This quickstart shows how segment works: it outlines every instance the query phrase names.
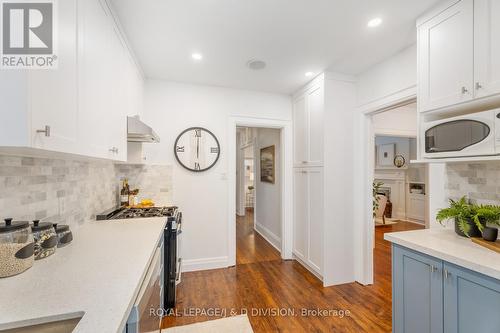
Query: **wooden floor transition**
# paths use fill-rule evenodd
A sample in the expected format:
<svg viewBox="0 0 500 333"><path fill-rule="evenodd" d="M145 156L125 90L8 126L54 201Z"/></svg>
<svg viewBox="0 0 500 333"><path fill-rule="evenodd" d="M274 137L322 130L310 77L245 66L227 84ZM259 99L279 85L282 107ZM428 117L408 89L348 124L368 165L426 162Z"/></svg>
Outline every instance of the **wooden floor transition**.
<svg viewBox="0 0 500 333"><path fill-rule="evenodd" d="M178 290L177 315L165 317L162 324L163 328L216 319L220 317L238 314L245 308L255 333L268 332L368 332L391 332L391 255L390 244L383 239L383 234L387 232L420 229L424 228L416 224L405 222L376 228L374 260L374 285L365 286L355 283L332 287L323 288L321 281L296 262L281 260L279 252L253 230L253 216L251 211L244 217L237 217L237 266L233 268L184 273ZM329 311L318 315L312 312L304 316L302 311L319 309ZM341 311L350 311L350 316L343 316ZM197 311L206 311L206 313L196 315Z"/></svg>

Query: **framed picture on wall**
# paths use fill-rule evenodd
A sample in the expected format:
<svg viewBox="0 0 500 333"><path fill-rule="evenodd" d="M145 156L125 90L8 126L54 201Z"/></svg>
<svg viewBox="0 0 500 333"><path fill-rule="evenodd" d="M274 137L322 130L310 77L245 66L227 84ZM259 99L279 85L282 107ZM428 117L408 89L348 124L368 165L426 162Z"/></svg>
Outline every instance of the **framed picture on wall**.
<svg viewBox="0 0 500 333"><path fill-rule="evenodd" d="M393 143L389 144L384 144L378 145L377 154L377 165L380 166L393 166L394 161L395 149L395 145L396 144Z"/></svg>
<svg viewBox="0 0 500 333"><path fill-rule="evenodd" d="M260 178L261 182L265 182L275 184L275 145L263 148L260 151Z"/></svg>

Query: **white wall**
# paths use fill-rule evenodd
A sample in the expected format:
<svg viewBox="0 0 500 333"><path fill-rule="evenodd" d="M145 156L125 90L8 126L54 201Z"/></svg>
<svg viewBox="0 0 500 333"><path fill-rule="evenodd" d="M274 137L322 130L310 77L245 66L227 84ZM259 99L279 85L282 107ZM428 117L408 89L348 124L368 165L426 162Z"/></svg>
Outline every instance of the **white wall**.
<svg viewBox="0 0 500 333"><path fill-rule="evenodd" d="M228 136L237 134L228 132L229 116L239 116L291 120L291 101L290 96L208 86L175 83L165 81L147 80L145 86L143 119L152 125L161 138L161 143L145 145L145 153L150 164L169 164L174 166L173 181L174 203L181 208L184 217L182 254L185 270L192 270L223 267L227 266L228 253L227 224L228 211L227 156L227 146ZM194 173L184 169L176 162L173 152L174 141L181 131L192 126L204 127L210 130L218 137L221 147L221 158L212 169L202 173Z"/></svg>
<svg viewBox="0 0 500 333"><path fill-rule="evenodd" d="M411 104L403 106L377 114L372 117L374 131L376 135L385 135L398 136L417 137L417 107L416 103L411 103Z"/></svg>
<svg viewBox="0 0 500 333"><path fill-rule="evenodd" d="M353 243L354 234L353 215L353 208L355 203L353 191L353 183L355 176L353 167L356 163L354 153L354 116L356 101L356 86L352 78L332 77L326 77L325 98L326 102L324 118L324 204L324 253L323 284L326 286L351 282L355 281L355 271L354 252L357 244Z"/></svg>
<svg viewBox="0 0 500 333"><path fill-rule="evenodd" d="M359 106L364 105L378 101L411 87L415 87L417 80L417 55L416 44L389 58L358 76L357 97Z"/></svg>
<svg viewBox="0 0 500 333"><path fill-rule="evenodd" d="M257 130L257 139L255 153L255 163L256 175L255 179L256 191L256 230L281 252L281 159L280 129L268 129L262 128ZM260 179L260 149L268 147L274 145L275 147L275 173L276 179L274 184L263 182Z"/></svg>
<svg viewBox="0 0 500 333"><path fill-rule="evenodd" d="M388 167L386 166L381 166L377 164L378 158L378 149L379 145L391 144L395 144L395 155L402 155L405 159L406 163L405 167L407 167L410 161L410 142L409 138L399 137L376 136L375 141L376 148L375 161L375 165L376 169L386 169L388 168L396 170L401 171L401 170L392 165Z"/></svg>

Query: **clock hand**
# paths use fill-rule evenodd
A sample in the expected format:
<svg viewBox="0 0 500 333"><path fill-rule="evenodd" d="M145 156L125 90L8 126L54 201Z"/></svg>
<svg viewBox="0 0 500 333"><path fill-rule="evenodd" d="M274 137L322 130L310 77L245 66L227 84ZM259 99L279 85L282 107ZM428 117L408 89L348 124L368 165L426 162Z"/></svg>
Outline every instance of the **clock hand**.
<svg viewBox="0 0 500 333"><path fill-rule="evenodd" d="M199 160L199 142L200 144L199 140L199 136L197 139L197 157Z"/></svg>

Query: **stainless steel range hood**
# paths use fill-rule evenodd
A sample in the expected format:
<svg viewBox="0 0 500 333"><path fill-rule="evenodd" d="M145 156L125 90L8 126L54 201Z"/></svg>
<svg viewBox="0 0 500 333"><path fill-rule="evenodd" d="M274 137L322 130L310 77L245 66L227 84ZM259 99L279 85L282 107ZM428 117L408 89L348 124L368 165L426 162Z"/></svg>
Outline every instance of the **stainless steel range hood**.
<svg viewBox="0 0 500 333"><path fill-rule="evenodd" d="M127 117L128 130L127 137L127 142L142 142L157 143L161 141L159 137L150 126L147 125L140 120L139 116L135 116L133 117Z"/></svg>

